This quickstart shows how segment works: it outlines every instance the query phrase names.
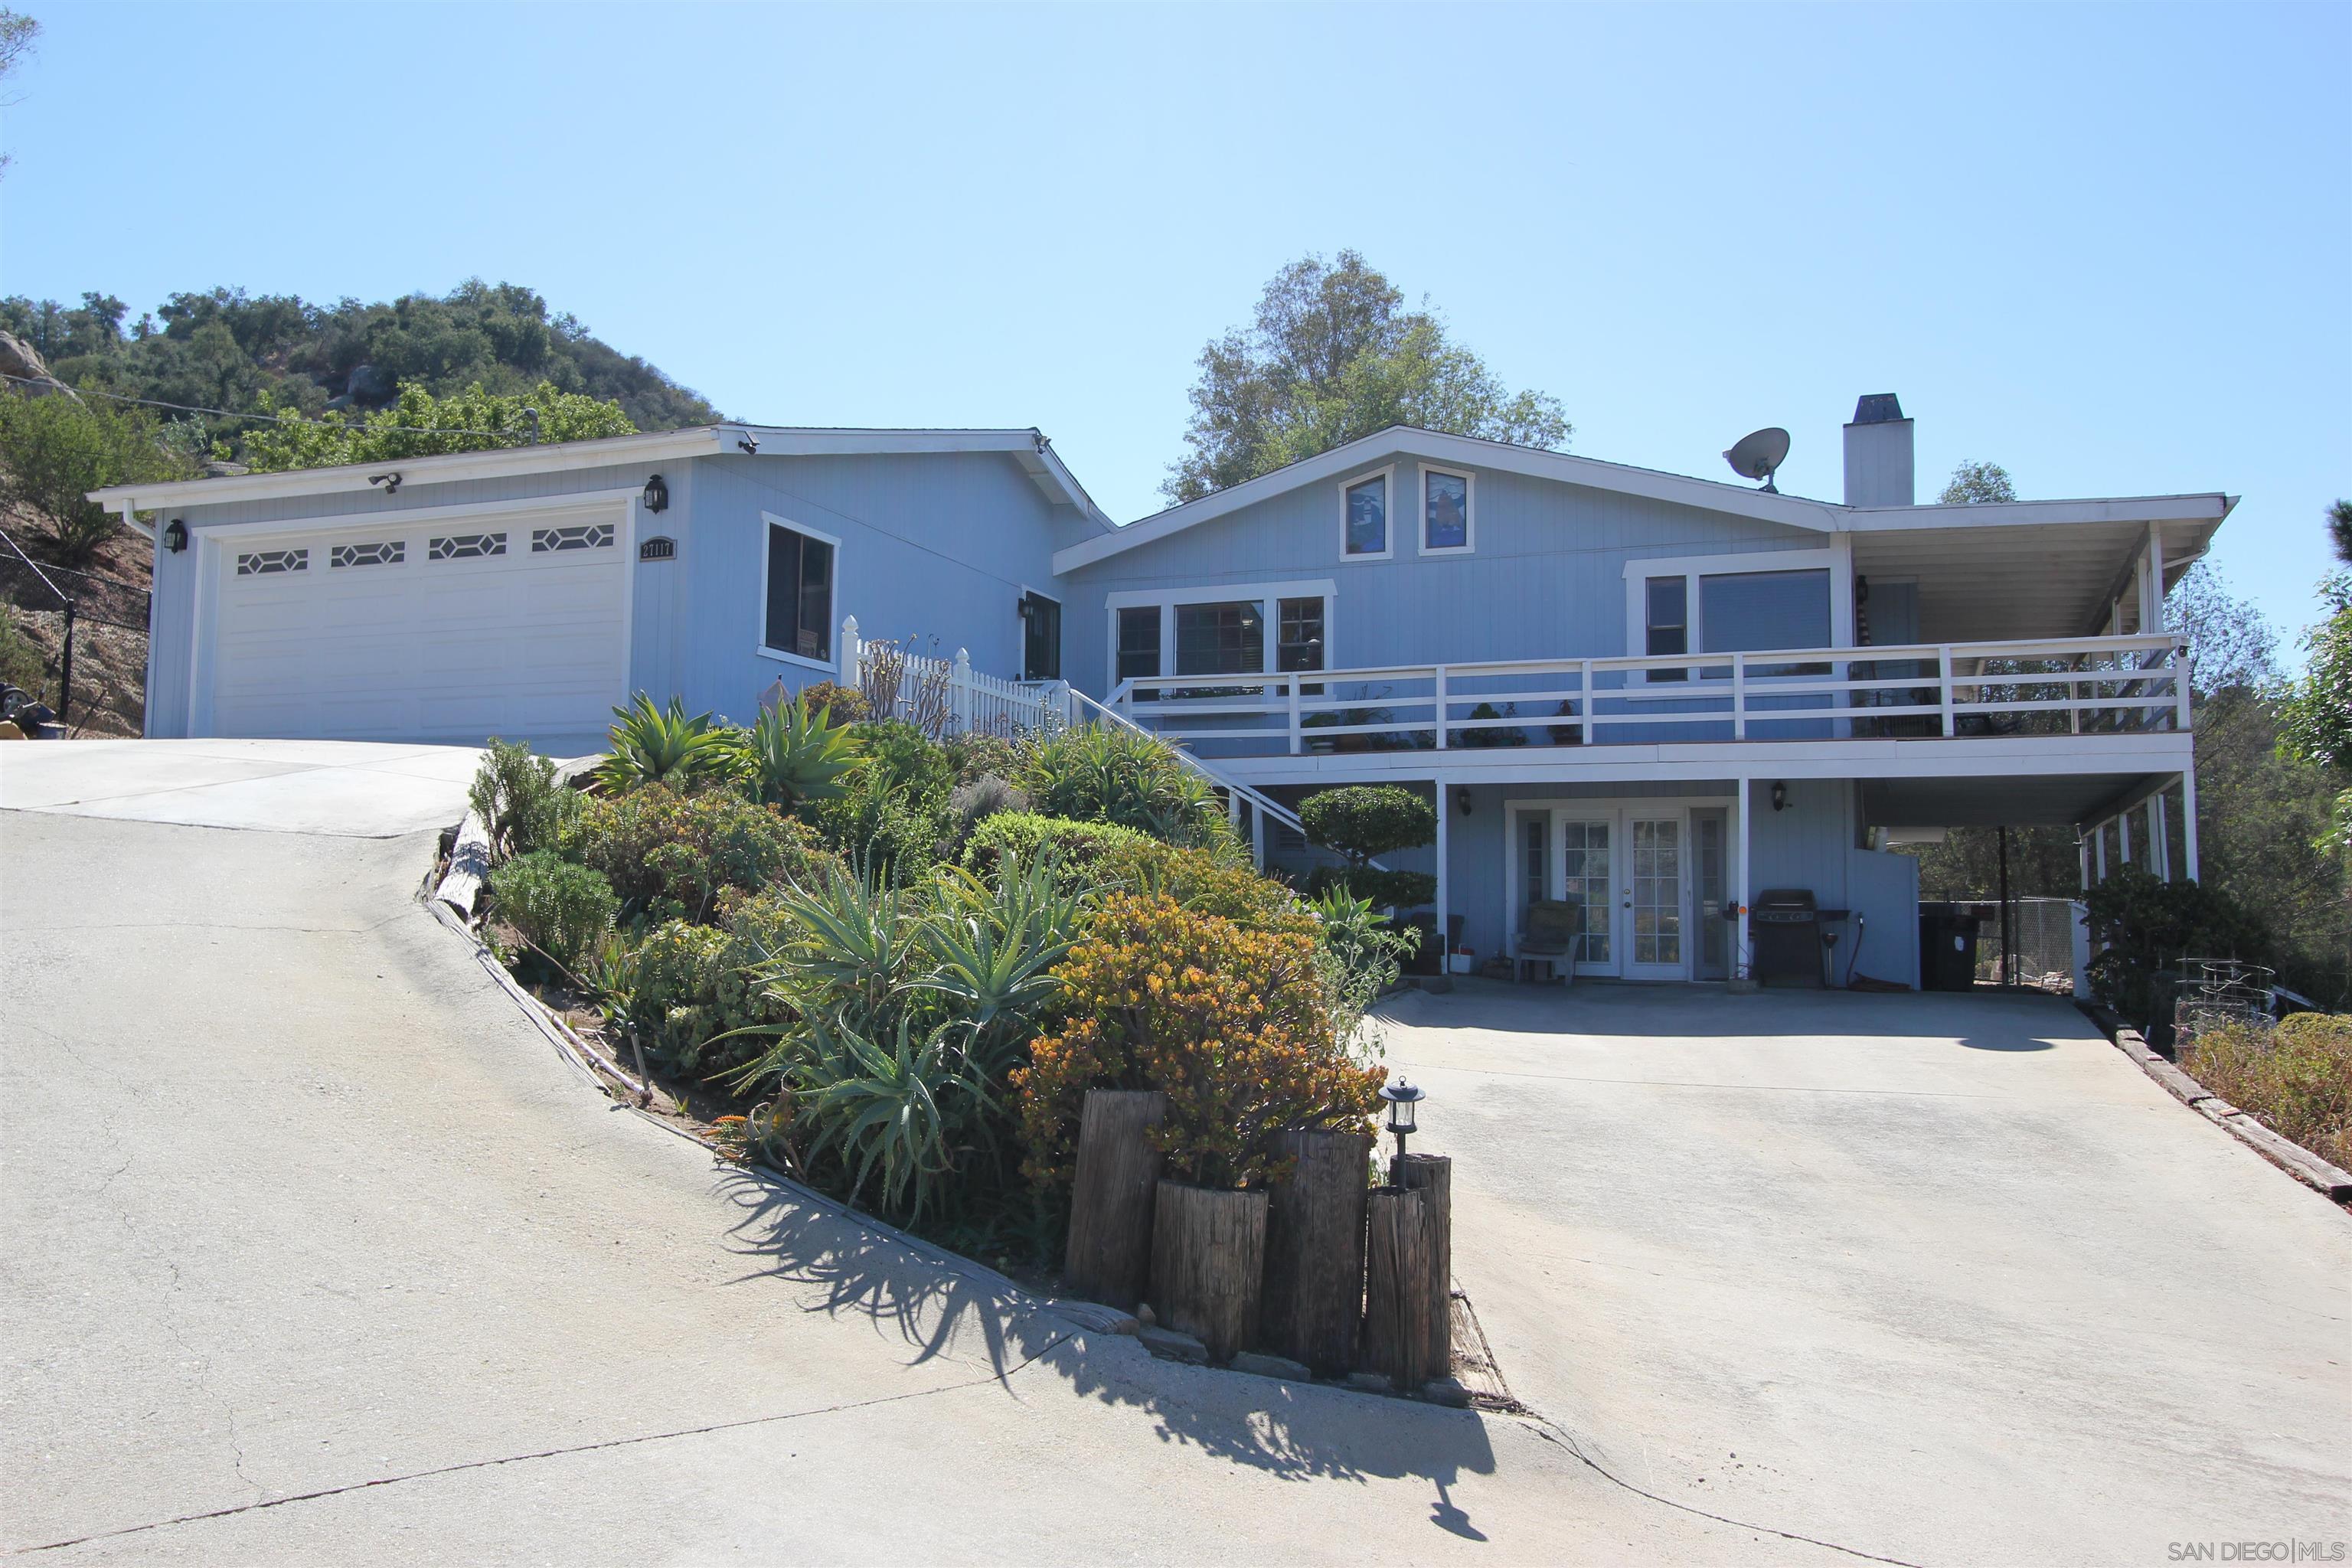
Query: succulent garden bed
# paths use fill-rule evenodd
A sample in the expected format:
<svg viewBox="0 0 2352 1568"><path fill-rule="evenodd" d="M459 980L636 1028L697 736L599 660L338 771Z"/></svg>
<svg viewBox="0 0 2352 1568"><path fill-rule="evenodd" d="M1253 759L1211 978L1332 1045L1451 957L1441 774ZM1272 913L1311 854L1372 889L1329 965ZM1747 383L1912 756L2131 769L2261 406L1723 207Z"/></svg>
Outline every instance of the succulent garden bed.
<svg viewBox="0 0 2352 1568"><path fill-rule="evenodd" d="M494 953L628 1079L642 1071L672 1110L735 1158L756 1159L907 1230L1042 1284L1062 1265L1082 1101L1090 1088L1164 1093L1171 1110L1151 1137L1171 1177L1213 1192L1262 1194L1287 1171L1281 1139L1305 1131L1368 1134L1383 1075L1361 1017L1409 948L1367 904L1335 888L1311 899L1254 870L1208 784L1152 739L1109 728L1003 739L864 716L860 692L809 692L742 728L641 700L617 716L610 755L574 788L522 746L493 745L472 793L490 847L481 931Z"/></svg>

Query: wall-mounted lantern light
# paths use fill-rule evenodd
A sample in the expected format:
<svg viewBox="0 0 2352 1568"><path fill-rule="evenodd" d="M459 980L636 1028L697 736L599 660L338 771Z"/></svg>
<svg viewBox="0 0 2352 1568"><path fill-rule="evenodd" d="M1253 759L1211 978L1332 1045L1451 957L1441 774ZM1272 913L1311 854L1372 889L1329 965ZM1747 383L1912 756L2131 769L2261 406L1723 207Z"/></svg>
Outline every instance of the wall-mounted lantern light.
<svg viewBox="0 0 2352 1568"><path fill-rule="evenodd" d="M184 551L188 542L187 531L184 520L173 519L164 530L163 540L165 548L168 552L175 554Z"/></svg>
<svg viewBox="0 0 2352 1568"><path fill-rule="evenodd" d="M1465 817L1473 814L1473 796L1471 791L1465 786L1458 788L1454 799L1455 807L1458 815Z"/></svg>
<svg viewBox="0 0 2352 1568"><path fill-rule="evenodd" d="M663 476L655 473L646 480L643 492L644 505L648 512L658 513L665 510L668 503L668 490Z"/></svg>
<svg viewBox="0 0 2352 1568"><path fill-rule="evenodd" d="M1789 807L1789 795L1787 784L1780 782L1776 782L1771 785L1769 796L1771 807L1776 812L1783 811Z"/></svg>

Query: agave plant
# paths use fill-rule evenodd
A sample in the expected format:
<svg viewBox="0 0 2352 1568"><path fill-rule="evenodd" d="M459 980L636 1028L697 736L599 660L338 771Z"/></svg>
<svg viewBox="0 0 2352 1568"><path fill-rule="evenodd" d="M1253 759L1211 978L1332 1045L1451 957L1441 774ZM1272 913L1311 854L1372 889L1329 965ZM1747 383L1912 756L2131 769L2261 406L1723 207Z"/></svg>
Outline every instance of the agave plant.
<svg viewBox="0 0 2352 1568"><path fill-rule="evenodd" d="M985 1132L984 1115L995 1106L986 1085L961 1059L943 1028L922 1034L910 1016L901 1016L889 1037L871 1037L838 1019L811 1019L806 1028L810 1050L786 1077L811 1137L805 1157L813 1163L832 1152L850 1175L850 1200L856 1203L873 1182L883 1210L916 1221L938 1203L940 1181L953 1170L959 1137L969 1129Z"/></svg>
<svg viewBox="0 0 2352 1568"><path fill-rule="evenodd" d="M812 714L798 698L770 710L740 740L740 773L761 801L788 809L801 802L836 798L847 793L844 779L856 764L858 751L850 731L831 729L829 706Z"/></svg>
<svg viewBox="0 0 2352 1568"><path fill-rule="evenodd" d="M673 697L666 710L656 707L649 695L640 692L629 707L614 709L616 721L610 731L611 753L597 769L597 778L611 788L625 789L649 783L665 783L682 789L727 778L737 770L739 752L730 730L707 712L688 718L680 699Z"/></svg>

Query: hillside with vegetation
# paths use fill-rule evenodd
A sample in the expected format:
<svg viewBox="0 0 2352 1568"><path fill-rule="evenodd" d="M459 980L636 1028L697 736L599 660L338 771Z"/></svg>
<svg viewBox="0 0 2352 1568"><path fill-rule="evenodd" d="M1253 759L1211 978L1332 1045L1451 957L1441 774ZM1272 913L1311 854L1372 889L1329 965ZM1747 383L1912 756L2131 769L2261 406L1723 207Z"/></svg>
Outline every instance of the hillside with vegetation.
<svg viewBox="0 0 2352 1568"><path fill-rule="evenodd" d="M327 306L290 295L251 295L236 288L177 293L134 321L122 300L89 292L74 306L16 296L0 299L0 326L35 349L58 381L78 390L248 415L263 406L314 416L334 409L373 411L389 406L405 385L445 398L478 386L491 395L530 393L544 382L562 392L614 404L637 430L659 430L716 421L719 411L643 358L622 353L527 287L470 279L443 297L419 294L373 305L347 298ZM176 424L196 420L194 447L243 443L253 421L161 412Z"/></svg>

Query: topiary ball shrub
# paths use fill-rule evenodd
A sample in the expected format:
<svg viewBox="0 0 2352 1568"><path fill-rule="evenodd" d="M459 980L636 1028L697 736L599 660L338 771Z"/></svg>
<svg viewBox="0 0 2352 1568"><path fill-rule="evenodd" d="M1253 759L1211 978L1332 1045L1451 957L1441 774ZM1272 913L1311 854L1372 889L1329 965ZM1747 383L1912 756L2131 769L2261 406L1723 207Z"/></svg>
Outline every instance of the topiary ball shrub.
<svg viewBox="0 0 2352 1568"><path fill-rule="evenodd" d="M1368 1131L1385 1074L1356 1061L1342 1042L1318 973L1318 938L1310 932L1250 931L1219 916L1191 910L1164 896L1116 892L1055 972L1063 984L1064 1026L1033 1042L1030 1064L1013 1072L1029 1178L1043 1188L1065 1187L1073 1176L1078 1118L1087 1089L1159 1089L1169 1095L1169 1112L1153 1137L1172 1179L1230 1189L1261 1184L1274 1170L1273 1136L1290 1128Z"/></svg>
<svg viewBox="0 0 2352 1568"><path fill-rule="evenodd" d="M1342 787L1320 792L1303 802L1298 813L1311 841L1338 851L1354 866L1395 851L1423 847L1433 841L1437 828L1433 803L1412 790L1391 785Z"/></svg>
<svg viewBox="0 0 2352 1568"><path fill-rule="evenodd" d="M1096 868L1115 851L1124 849L1135 854L1158 846L1156 841L1133 829L1102 822L1078 820L1024 811L1005 811L985 817L976 825L962 848L962 865L983 877L992 877L998 866L1009 857L1026 866L1050 854L1066 888L1099 881Z"/></svg>
<svg viewBox="0 0 2352 1568"><path fill-rule="evenodd" d="M512 858L491 872L488 881L495 915L531 946L529 966L544 970L550 963L566 972L575 972L587 947L612 926L618 902L605 877L592 869L566 861L551 851L538 850Z"/></svg>
<svg viewBox="0 0 2352 1568"><path fill-rule="evenodd" d="M1338 892L1366 900L1378 909L1416 910L1434 904L1437 880L1431 873L1381 870L1353 867L1318 867L1308 874L1306 889L1310 899Z"/></svg>

